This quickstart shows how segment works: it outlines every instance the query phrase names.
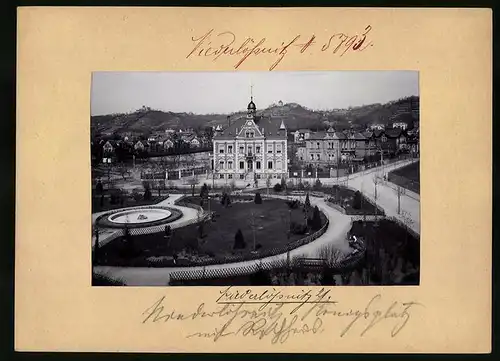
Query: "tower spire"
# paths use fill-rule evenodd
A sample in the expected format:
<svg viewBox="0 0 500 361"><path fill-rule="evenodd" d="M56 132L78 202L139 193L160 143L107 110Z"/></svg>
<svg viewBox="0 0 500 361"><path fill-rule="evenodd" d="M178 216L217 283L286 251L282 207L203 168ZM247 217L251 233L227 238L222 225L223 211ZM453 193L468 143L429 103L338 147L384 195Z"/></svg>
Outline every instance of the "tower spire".
<svg viewBox="0 0 500 361"><path fill-rule="evenodd" d="M253 85L252 81L250 85L251 95L251 100L253 100Z"/></svg>

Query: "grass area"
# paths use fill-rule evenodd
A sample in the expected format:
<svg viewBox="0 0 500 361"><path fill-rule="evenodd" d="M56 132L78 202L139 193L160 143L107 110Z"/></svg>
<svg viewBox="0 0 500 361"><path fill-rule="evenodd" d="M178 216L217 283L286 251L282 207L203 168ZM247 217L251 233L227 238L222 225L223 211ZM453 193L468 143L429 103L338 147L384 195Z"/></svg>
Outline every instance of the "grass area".
<svg viewBox="0 0 500 361"><path fill-rule="evenodd" d="M391 172L392 173L406 178L411 181L418 182L420 181L420 162L418 161L397 169Z"/></svg>
<svg viewBox="0 0 500 361"><path fill-rule="evenodd" d="M393 171L388 174L388 180L393 183L400 186L405 188L418 194L420 193L420 162L415 162L400 168Z"/></svg>
<svg viewBox="0 0 500 361"><path fill-rule="evenodd" d="M257 248L262 251L284 246L288 243L303 238L307 234L297 234L291 233L289 239L287 236L290 220L299 224L305 224L303 208L290 209L284 200L270 199L263 200L261 204L255 204L252 197L232 197L232 204L226 208L217 200L211 200L210 210L216 214L215 222L209 221L204 223L203 230L203 237L200 237L200 231L197 224L191 225L173 230L173 235L170 241L165 238L163 233L150 234L133 236L134 249L132 253L123 238L118 238L101 247L97 263L102 265L155 266L154 259L182 254L185 249L190 253L213 258L222 258L237 254L250 254L253 249L253 236L252 223L255 223L255 239ZM242 249L234 250L236 231L241 230L246 247ZM185 201L195 204L200 204L200 197L187 197ZM192 262L179 256L176 265L188 265ZM325 216L321 213L322 225L326 222ZM244 198L251 200L246 202L236 201ZM164 258L161 266L168 265ZM203 206L208 210L208 203Z"/></svg>

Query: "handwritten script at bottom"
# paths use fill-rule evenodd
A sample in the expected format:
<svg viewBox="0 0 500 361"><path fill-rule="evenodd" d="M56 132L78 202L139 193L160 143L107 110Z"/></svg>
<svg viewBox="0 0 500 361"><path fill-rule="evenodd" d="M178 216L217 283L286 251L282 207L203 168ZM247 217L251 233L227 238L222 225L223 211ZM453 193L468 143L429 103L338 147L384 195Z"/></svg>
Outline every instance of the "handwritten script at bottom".
<svg viewBox="0 0 500 361"><path fill-rule="evenodd" d="M233 298L229 301L219 298L212 308L204 303L199 304L195 310L188 312L179 312L170 307L165 296L160 298L142 312L142 324L154 323L191 322L203 319L210 319L211 324L217 324L213 329L199 330L187 334L185 338L199 338L210 339L215 342L228 337L255 337L261 340L267 339L273 344L286 342L290 337L306 334L335 333L324 325L327 318L336 318L335 324L339 325L339 337L350 335L364 336L375 329L383 326L383 331L388 330L390 337L396 337L407 326L410 321L412 313L420 303L412 301L405 302L385 300L379 293L369 299L365 306L359 309L343 307L342 303L331 299L330 290L324 288L312 295L311 290L303 293L303 297L291 301L287 300L278 301L274 299L270 300L260 301L257 296L252 299L247 297Z"/></svg>

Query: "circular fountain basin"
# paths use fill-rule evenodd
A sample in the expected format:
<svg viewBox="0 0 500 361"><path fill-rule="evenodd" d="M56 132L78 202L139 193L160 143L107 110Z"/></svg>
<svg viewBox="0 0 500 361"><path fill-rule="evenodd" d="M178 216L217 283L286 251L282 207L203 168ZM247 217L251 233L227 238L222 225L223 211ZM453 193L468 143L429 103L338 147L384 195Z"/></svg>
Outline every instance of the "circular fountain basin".
<svg viewBox="0 0 500 361"><path fill-rule="evenodd" d="M124 211L113 214L108 217L108 220L113 223L120 224L142 224L167 219L173 213L168 210L164 209L139 209Z"/></svg>
<svg viewBox="0 0 500 361"><path fill-rule="evenodd" d="M176 208L168 207L152 206L154 207L140 207L108 212L96 218L96 225L106 228L140 228L163 225L174 221L182 217L182 211Z"/></svg>

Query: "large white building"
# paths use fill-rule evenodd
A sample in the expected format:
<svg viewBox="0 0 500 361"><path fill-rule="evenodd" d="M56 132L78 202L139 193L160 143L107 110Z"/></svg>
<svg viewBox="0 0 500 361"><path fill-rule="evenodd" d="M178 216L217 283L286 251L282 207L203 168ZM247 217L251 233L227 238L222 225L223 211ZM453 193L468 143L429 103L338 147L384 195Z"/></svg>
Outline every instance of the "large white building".
<svg viewBox="0 0 500 361"><path fill-rule="evenodd" d="M242 179L250 181L257 179L279 179L287 176L288 169L287 158L287 130L282 117L271 117L257 116L255 104L252 97L247 109L247 115L229 122L225 128L215 132L213 139L213 165L216 178L223 179Z"/></svg>

